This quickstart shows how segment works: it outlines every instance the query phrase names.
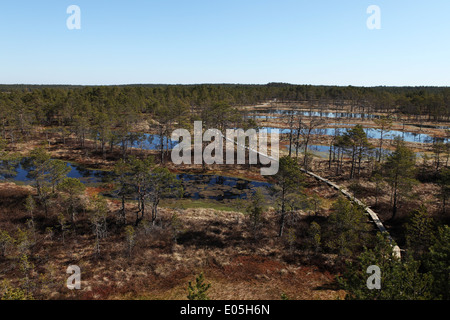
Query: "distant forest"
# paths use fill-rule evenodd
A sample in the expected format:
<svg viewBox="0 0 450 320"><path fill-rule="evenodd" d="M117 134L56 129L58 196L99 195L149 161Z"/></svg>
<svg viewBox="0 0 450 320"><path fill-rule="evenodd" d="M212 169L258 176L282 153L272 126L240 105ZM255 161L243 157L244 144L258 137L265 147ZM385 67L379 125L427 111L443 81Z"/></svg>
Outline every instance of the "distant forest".
<svg viewBox="0 0 450 320"><path fill-rule="evenodd" d="M90 105L95 108L113 108L113 104L119 104L122 111L131 108L139 112L152 112L161 107L168 107L175 104L190 109L220 102L225 102L232 106L250 105L276 99L280 102L300 102L316 104L318 108L328 105L348 105L360 108L366 112L392 112L418 116L425 116L434 121L445 121L449 119L450 107L450 87L374 87L293 85L284 83L270 83L265 85L220 84L185 85L142 84L113 86L80 86L58 85L0 85L0 105L3 113L11 108L19 111L23 105L30 109L44 107L44 112L48 115L57 112L52 109L61 109L67 105L77 108L82 108Z"/></svg>

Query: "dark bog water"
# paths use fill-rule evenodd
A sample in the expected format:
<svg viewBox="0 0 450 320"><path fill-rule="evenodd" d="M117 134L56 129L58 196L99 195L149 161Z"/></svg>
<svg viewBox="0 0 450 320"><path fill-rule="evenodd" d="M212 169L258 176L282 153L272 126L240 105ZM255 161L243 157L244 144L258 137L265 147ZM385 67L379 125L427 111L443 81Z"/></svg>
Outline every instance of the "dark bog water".
<svg viewBox="0 0 450 320"><path fill-rule="evenodd" d="M16 181L26 183L31 183L32 179L29 174L32 168L27 165L27 159L25 158L20 161L7 163L5 162L0 162L0 180L5 180ZM84 183L92 183L103 182L101 181L111 173L106 171L87 169L77 164L71 163L66 163L67 167L69 167L70 171L67 175L67 177L80 179Z"/></svg>
<svg viewBox="0 0 450 320"><path fill-rule="evenodd" d="M181 174L176 177L181 180L184 188L184 195L186 198L199 199L212 199L216 200L235 199L239 198L244 199L254 192L258 188L270 187L269 183L254 181L250 181L232 177L213 175Z"/></svg>
<svg viewBox="0 0 450 320"><path fill-rule="evenodd" d="M161 144L163 145L163 149L172 149L179 143L176 141L172 140L169 138L165 136L161 137L160 135L154 134L144 134L144 139L141 141L137 141L132 144L132 147L137 148L139 148L145 150L160 150L161 148Z"/></svg>
<svg viewBox="0 0 450 320"><path fill-rule="evenodd" d="M256 188L269 187L269 183L245 180L237 178L215 175L185 174L178 174L177 179L181 180L184 190L184 197L194 199L211 199L215 200L244 199L254 192ZM26 158L16 162L0 162L0 180L20 182L30 185L33 181L29 174L32 169L26 165ZM112 173L107 171L87 169L77 164L67 162L67 166L71 169L67 177L76 178L86 184L90 184L112 182L114 177Z"/></svg>
<svg viewBox="0 0 450 320"><path fill-rule="evenodd" d="M442 138L436 138L426 134L422 134L409 132L405 131L392 130L383 133L383 139L389 140L393 140L397 137L401 137L404 141L408 142L429 143L433 143L437 141L447 143L450 139ZM312 130L310 134L317 135L333 135L337 132L338 135L343 133L349 129L345 128L318 128ZM381 132L374 128L363 128L368 138L373 139L381 139ZM265 129L269 134L273 129L278 129L280 134L286 134L290 133L290 129L282 129L271 127L263 127L260 129Z"/></svg>
<svg viewBox="0 0 450 320"><path fill-rule="evenodd" d="M376 119L381 117L378 115L360 113L340 112L324 112L312 111L299 110L292 112L298 116L313 117L332 118L337 118L360 119ZM293 111L289 110L278 110L264 109L260 109L255 111L256 117L260 117L264 118L266 116L257 115L261 113L268 114L272 114L280 116L284 116L288 115ZM278 117L276 116L268 116L271 117ZM254 117L251 114L250 117Z"/></svg>

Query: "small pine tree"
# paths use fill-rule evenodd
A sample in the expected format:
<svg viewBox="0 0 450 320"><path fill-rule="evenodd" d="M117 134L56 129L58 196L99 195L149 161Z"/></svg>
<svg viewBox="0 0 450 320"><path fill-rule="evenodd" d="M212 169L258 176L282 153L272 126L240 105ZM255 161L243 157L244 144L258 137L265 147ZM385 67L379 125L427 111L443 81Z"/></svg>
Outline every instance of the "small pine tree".
<svg viewBox="0 0 450 320"><path fill-rule="evenodd" d="M0 257L5 257L10 247L11 248L12 247L14 243L14 239L11 237L7 231L0 230Z"/></svg>
<svg viewBox="0 0 450 320"><path fill-rule="evenodd" d="M36 207L36 203L33 198L31 194L29 194L25 201L25 207L30 217L27 221L27 225L29 229L33 234L34 241L36 244L37 239L36 234L36 228L34 216L34 211Z"/></svg>
<svg viewBox="0 0 450 320"><path fill-rule="evenodd" d="M406 231L406 241L409 247L414 253L417 258L422 254L426 252L431 245L434 237L435 229L435 224L433 219L428 213L427 207L425 205L421 205L418 210L415 210L409 220L405 227Z"/></svg>
<svg viewBox="0 0 450 320"><path fill-rule="evenodd" d="M58 189L66 194L64 204L66 206L67 212L71 217L72 223L75 223L76 213L77 215L77 209L80 205L81 201L81 197L84 193L86 188L84 184L78 179L74 178L66 178L58 185Z"/></svg>
<svg viewBox="0 0 450 320"><path fill-rule="evenodd" d="M177 212L176 212L172 215L171 219L171 223L170 224L172 232L174 242L176 243L179 235L182 231L183 227L183 224Z"/></svg>
<svg viewBox="0 0 450 320"><path fill-rule="evenodd" d="M309 203L310 211L311 209L316 217L319 213L323 202L323 200L319 195L315 194L312 194L314 195L308 199L309 201Z"/></svg>
<svg viewBox="0 0 450 320"><path fill-rule="evenodd" d="M132 248L134 247L135 241L135 230L133 226L129 225L125 227L125 235L126 247L128 254L128 256L131 256Z"/></svg>
<svg viewBox="0 0 450 320"><path fill-rule="evenodd" d="M255 236L259 228L263 213L265 210L265 198L262 191L259 187L252 196L248 205L247 204L246 212L248 215L249 221L253 232Z"/></svg>
<svg viewBox="0 0 450 320"><path fill-rule="evenodd" d="M450 228L447 224L438 228L436 235L430 248L428 254L425 255L424 264L425 269L429 271L433 276L433 298L448 300L450 299Z"/></svg>
<svg viewBox="0 0 450 320"><path fill-rule="evenodd" d="M196 276L196 281L195 285L192 285L191 281L189 281L188 286L188 294L187 298L190 300L209 300L207 293L211 286L211 284L205 284L204 281L205 281L203 273L199 273L201 274L197 278Z"/></svg>
<svg viewBox="0 0 450 320"><path fill-rule="evenodd" d="M93 228L94 234L96 238L95 245L95 250L96 254L100 254L100 239L107 237L107 222L106 220L108 212L108 208L106 200L103 198L98 196L94 196L91 200L90 221Z"/></svg>
<svg viewBox="0 0 450 320"><path fill-rule="evenodd" d="M68 228L64 214L60 213L58 216L58 222L60 226L62 235L62 239L63 245L65 242L65 234Z"/></svg>
<svg viewBox="0 0 450 320"><path fill-rule="evenodd" d="M365 249L358 258L356 263L348 262L346 269L343 273L342 277L338 277L337 280L343 290L347 292L346 299L351 300L427 300L432 298L432 284L433 280L430 273L419 272L420 262L413 259L410 254L404 261L399 259L393 258L393 249L386 234L378 233L375 249ZM367 272L369 266L379 266L381 273L381 290L368 289L367 282L369 275Z"/></svg>
<svg viewBox="0 0 450 320"><path fill-rule="evenodd" d="M364 247L367 236L367 232L370 228L367 222L367 217L366 217L363 209L344 198L340 197L333 205L333 211L329 217L328 240L326 244L330 249L335 250L342 257L350 257L354 255L359 247Z"/></svg>
<svg viewBox="0 0 450 320"><path fill-rule="evenodd" d="M9 283L5 281L4 280L0 286L0 300L34 300L32 294L28 293L24 290L20 288L16 288L14 287Z"/></svg>
<svg viewBox="0 0 450 320"><path fill-rule="evenodd" d="M320 225L316 222L312 222L308 230L309 242L310 246L316 253L319 251L321 244L321 229Z"/></svg>
<svg viewBox="0 0 450 320"><path fill-rule="evenodd" d="M48 237L51 241L52 240L54 235L54 231L52 227L48 227L45 230L45 234L47 239Z"/></svg>
<svg viewBox="0 0 450 320"><path fill-rule="evenodd" d="M34 214L33 214L36 207L36 204L31 194L26 198L25 205L25 207L28 212L30 216L31 222L33 225L34 228Z"/></svg>
<svg viewBox="0 0 450 320"><path fill-rule="evenodd" d="M295 243L297 239L296 233L294 228L292 227L288 228L286 235L287 239L287 240L289 247L290 252L293 253L295 245Z"/></svg>
<svg viewBox="0 0 450 320"><path fill-rule="evenodd" d="M23 276L23 280L21 278L22 286L27 294L31 292L31 290L33 290L36 285L32 279L32 275L35 267L33 263L31 262L30 262L29 258L26 254L22 254L19 259L19 268Z"/></svg>
<svg viewBox="0 0 450 320"><path fill-rule="evenodd" d="M16 237L15 241L16 247L20 255L21 254L28 254L28 253L33 245L33 242L31 238L30 230L26 229L23 229L19 228L16 233Z"/></svg>

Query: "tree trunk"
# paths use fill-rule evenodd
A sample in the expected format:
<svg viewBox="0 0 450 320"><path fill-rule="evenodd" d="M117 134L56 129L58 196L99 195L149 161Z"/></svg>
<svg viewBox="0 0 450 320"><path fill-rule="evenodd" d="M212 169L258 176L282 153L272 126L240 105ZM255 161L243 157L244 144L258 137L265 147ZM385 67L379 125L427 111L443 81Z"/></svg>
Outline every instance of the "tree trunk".
<svg viewBox="0 0 450 320"><path fill-rule="evenodd" d="M125 225L126 223L126 219L125 202L125 194L122 194L120 214L120 217L121 223Z"/></svg>
<svg viewBox="0 0 450 320"><path fill-rule="evenodd" d="M398 195L397 190L398 192L397 181L394 186L393 203L393 208L391 220L392 220L396 217L397 211L398 199Z"/></svg>
<svg viewBox="0 0 450 320"><path fill-rule="evenodd" d="M280 222L279 237L282 237L284 229L285 219L285 189L283 186L282 195L282 206L281 211Z"/></svg>

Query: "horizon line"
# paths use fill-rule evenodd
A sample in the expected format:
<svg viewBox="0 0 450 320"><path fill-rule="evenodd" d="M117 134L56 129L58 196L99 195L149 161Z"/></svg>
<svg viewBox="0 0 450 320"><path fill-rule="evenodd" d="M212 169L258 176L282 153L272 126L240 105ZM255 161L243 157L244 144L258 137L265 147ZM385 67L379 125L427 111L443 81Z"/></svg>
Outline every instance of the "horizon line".
<svg viewBox="0 0 450 320"><path fill-rule="evenodd" d="M138 86L193 86L216 85L218 86L223 85L262 86L274 85L297 86L327 87L339 87L346 88L344 87L367 88L441 88L450 88L450 85L369 85L371 86L363 85L356 85L318 84L299 84L284 82L253 83L241 83L237 82L235 83L206 82L202 83L133 83L111 84L62 84L50 83L46 84L26 83L16 83L12 84L4 83L0 83L0 86L42 86L40 87L50 86L83 87L107 87Z"/></svg>

